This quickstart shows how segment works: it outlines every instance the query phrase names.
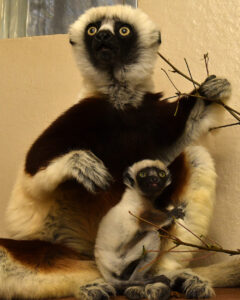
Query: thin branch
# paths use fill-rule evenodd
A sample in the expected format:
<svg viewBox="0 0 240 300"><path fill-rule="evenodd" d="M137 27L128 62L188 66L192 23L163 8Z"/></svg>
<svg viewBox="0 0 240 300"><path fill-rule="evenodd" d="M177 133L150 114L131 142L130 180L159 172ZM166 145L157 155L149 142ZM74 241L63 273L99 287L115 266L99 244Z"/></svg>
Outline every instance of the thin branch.
<svg viewBox="0 0 240 300"><path fill-rule="evenodd" d="M187 67L190 77L194 87L196 93L197 89L193 79L189 66L187 61L185 57L184 60Z"/></svg>
<svg viewBox="0 0 240 300"><path fill-rule="evenodd" d="M160 101L165 101L175 98L179 97L180 96L177 95L173 96L161 99Z"/></svg>
<svg viewBox="0 0 240 300"><path fill-rule="evenodd" d="M184 225L179 222L175 219L174 218L175 223L182 227L187 231L197 238L199 241L207 247L208 247L208 244L205 242L198 236Z"/></svg>
<svg viewBox="0 0 240 300"><path fill-rule="evenodd" d="M233 112L239 115L240 115L240 112L239 112L231 107L227 105L224 103L223 102L224 107L229 109Z"/></svg>
<svg viewBox="0 0 240 300"><path fill-rule="evenodd" d="M213 252L225 253L231 255L231 256L236 255L240 255L240 251L238 250L231 250L222 248L212 245L208 245L208 247L203 246L190 243L182 241L179 243L176 241L172 241L177 245L181 245L190 247L200 249L198 250L203 250Z"/></svg>
<svg viewBox="0 0 240 300"><path fill-rule="evenodd" d="M182 93L180 91L173 82L168 74L165 69L161 68L161 69L166 75L173 86L176 90L177 91L177 95L180 95Z"/></svg>
<svg viewBox="0 0 240 300"><path fill-rule="evenodd" d="M179 107L180 99L179 100L178 98L177 103L176 109L174 113L174 117L176 117Z"/></svg>
<svg viewBox="0 0 240 300"><path fill-rule="evenodd" d="M174 71L175 72L179 74L188 80L192 82L191 78L190 78L185 74L179 70L168 60L159 52L157 54L169 65L171 66ZM198 82L194 81L194 82L197 86L201 86L200 85Z"/></svg>
<svg viewBox="0 0 240 300"><path fill-rule="evenodd" d="M171 66L174 71L175 72L182 76L193 83L199 87L200 87L200 83L197 82L182 72L178 69L168 60L159 52L157 54L169 65ZM214 102L215 102L220 105L224 107L233 117L239 121L240 121L240 118L236 115L240 115L240 112L238 112L225 104L221 101L217 100L211 100ZM205 100L212 101L210 100L212 99L207 99ZM185 95L181 93L180 95ZM189 96L189 94L184 94L187 95ZM196 97L200 98L199 96ZM192 94L191 96L193 96Z"/></svg>
<svg viewBox="0 0 240 300"><path fill-rule="evenodd" d="M181 239L179 239L175 236L171 234L166 230L151 222L141 217L135 215L130 211L129 210L129 214L141 221L150 225L154 227L159 231L160 230L164 232L165 234L166 232L166 235L173 240L181 241L179 240ZM162 237L166 238L166 236L164 235L162 235L158 234Z"/></svg>
<svg viewBox="0 0 240 300"><path fill-rule="evenodd" d="M209 131L212 131L218 129L225 128L233 126L240 125L240 122L235 122L237 123L233 123L220 126L210 128Z"/></svg>
<svg viewBox="0 0 240 300"><path fill-rule="evenodd" d="M214 245L209 244L203 245L198 245L191 243L182 241L182 240L166 231L165 229L161 228L157 225L153 223L148 221L143 218L136 216L129 211L130 214L141 221L151 225L159 230L160 230L166 233L166 235L161 235L161 237L172 240L175 245L178 246L185 246L198 249L201 250L213 252L225 253L231 255L231 256L236 255L240 255L240 249L236 250L233 250L225 249L221 247ZM189 229L188 231L191 233L192 233ZM195 233L194 236L196 236ZM200 238L199 239L202 241Z"/></svg>
<svg viewBox="0 0 240 300"><path fill-rule="evenodd" d="M207 77L209 77L209 67L208 69L209 57L207 52L205 55L204 53L205 68L206 66Z"/></svg>
<svg viewBox="0 0 240 300"><path fill-rule="evenodd" d="M215 102L223 106L233 117L239 121L240 121L240 119L237 115L237 114L240 115L240 114L238 111L236 115L236 112L235 114L236 110L234 110L229 106L226 105L226 104L219 100L218 102Z"/></svg>
<svg viewBox="0 0 240 300"><path fill-rule="evenodd" d="M209 242L214 244L221 248L223 247L219 244L221 243L219 243L215 240L214 240L209 237L207 237L203 235L201 235L200 238L204 238L204 239L209 241Z"/></svg>

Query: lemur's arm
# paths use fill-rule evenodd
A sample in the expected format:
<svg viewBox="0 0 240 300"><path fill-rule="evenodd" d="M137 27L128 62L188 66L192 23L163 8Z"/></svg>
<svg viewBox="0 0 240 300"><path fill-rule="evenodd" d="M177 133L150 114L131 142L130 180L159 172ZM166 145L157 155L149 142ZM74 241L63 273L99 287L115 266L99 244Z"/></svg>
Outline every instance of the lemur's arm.
<svg viewBox="0 0 240 300"><path fill-rule="evenodd" d="M94 193L99 189L106 189L112 180L112 177L102 161L95 153L91 141L96 140L98 135L97 130L104 131L108 124L101 120L101 109L104 109L104 105L101 106L101 98L99 99L86 99L72 107L53 122L38 138L32 145L27 154L25 164L26 184L31 180L31 189L37 194L46 192L50 192L56 189L59 184L69 179L74 179L81 184L90 192ZM103 129L99 125L92 126L91 119L95 120L96 124L102 124Z"/></svg>
<svg viewBox="0 0 240 300"><path fill-rule="evenodd" d="M179 98L178 102L163 104L161 110L168 110L167 113L171 112L171 128L165 128L168 135L163 137L168 140L169 144L163 147L160 152L161 159L167 163L171 163L185 148L187 146L199 138L202 134L207 133L210 127L214 126L218 120L224 108L210 100L217 100L224 101L228 100L231 94L231 86L228 80L211 75L201 85L198 90L193 92L188 96L183 96ZM209 99L209 100L202 99L204 98Z"/></svg>

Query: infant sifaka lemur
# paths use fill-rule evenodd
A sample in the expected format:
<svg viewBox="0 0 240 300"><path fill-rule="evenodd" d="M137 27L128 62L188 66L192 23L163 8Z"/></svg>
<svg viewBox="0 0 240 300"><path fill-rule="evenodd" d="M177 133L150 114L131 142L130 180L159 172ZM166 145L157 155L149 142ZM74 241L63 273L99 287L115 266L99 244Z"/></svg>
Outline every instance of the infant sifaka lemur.
<svg viewBox="0 0 240 300"><path fill-rule="evenodd" d="M121 287L121 283L128 282L129 285L134 282L144 280L147 272L152 267L151 263L159 254L161 240L158 232L154 226L146 222L140 220L136 217L142 218L160 227L171 225L173 221L173 216L177 216L180 212L176 208L168 211L158 210L154 208L154 203L156 199L171 182L171 176L170 172L164 163L159 160L148 160L146 159L133 164L123 175L124 182L127 187L121 201L108 212L101 220L96 240L95 249L95 256L97 265L105 280ZM148 252L148 250L155 250L153 251Z"/></svg>

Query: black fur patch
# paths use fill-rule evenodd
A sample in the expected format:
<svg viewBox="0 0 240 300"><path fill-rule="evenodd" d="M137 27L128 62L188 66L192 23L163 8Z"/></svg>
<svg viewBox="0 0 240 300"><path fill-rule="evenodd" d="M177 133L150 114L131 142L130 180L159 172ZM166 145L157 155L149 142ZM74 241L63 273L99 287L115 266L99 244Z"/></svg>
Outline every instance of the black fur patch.
<svg viewBox="0 0 240 300"><path fill-rule="evenodd" d="M89 24L86 28L84 38L84 43L86 44L87 52L89 53L89 57L92 64L99 69L108 71L112 73L114 67L115 70L126 65L131 64L137 61L138 57L138 48L137 46L138 36L133 26L124 23L116 20L114 28L115 34L108 30L102 30L98 31L95 35L91 36L88 33L88 29L93 26L97 28L97 30L100 28L102 20L97 21L97 22ZM130 30L130 34L126 36L120 35L119 30L123 26L127 26Z"/></svg>
<svg viewBox="0 0 240 300"><path fill-rule="evenodd" d="M123 171L128 167L137 161L145 159L157 159L161 154L161 149L174 143L183 132L188 115L195 102L190 99L183 98L180 102L177 116L173 116L176 109L176 103L171 103L156 101L158 95L150 94L145 95L142 105L138 109L130 107L124 111L120 111L114 108L106 99L99 97L88 98L73 106L63 114L46 129L30 148L26 157L25 168L26 172L33 176L38 170L47 166L51 160L72 150L77 150L81 149L90 150L103 162L115 179L121 182ZM170 171L174 178L175 170L172 170L170 165Z"/></svg>
<svg viewBox="0 0 240 300"><path fill-rule="evenodd" d="M141 260L142 259L138 259L134 261L133 261L127 266L126 267L122 272L119 277L119 279L124 280L128 280L136 268L139 264Z"/></svg>

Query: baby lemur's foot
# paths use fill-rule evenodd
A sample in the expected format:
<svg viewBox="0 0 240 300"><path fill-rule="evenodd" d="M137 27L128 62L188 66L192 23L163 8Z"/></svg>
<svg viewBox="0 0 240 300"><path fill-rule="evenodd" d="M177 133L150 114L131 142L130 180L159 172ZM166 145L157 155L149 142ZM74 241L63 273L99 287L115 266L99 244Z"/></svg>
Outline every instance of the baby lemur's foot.
<svg viewBox="0 0 240 300"><path fill-rule="evenodd" d="M166 276L162 275L158 276L155 276L151 278L147 278L143 280L141 285L131 286L127 288L124 292L124 295L129 299L141 299L146 298L150 300L165 300L170 298L170 281Z"/></svg>
<svg viewBox="0 0 240 300"><path fill-rule="evenodd" d="M116 292L115 288L111 285L107 283L103 280L99 280L90 284L84 285L86 286L81 286L75 294L75 297L82 300L107 300L112 296L116 296Z"/></svg>
<svg viewBox="0 0 240 300"><path fill-rule="evenodd" d="M229 98L231 94L231 86L230 82L226 79L217 77L214 75L210 75L201 85L198 91L200 95L207 98L211 100L225 100Z"/></svg>
<svg viewBox="0 0 240 300"><path fill-rule="evenodd" d="M125 290L124 295L129 299L142 299L146 298L149 300L166 300L170 298L170 287L165 284L161 282L157 282L157 283L148 284L145 286L134 286L130 287Z"/></svg>

